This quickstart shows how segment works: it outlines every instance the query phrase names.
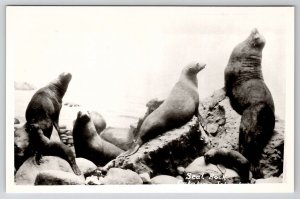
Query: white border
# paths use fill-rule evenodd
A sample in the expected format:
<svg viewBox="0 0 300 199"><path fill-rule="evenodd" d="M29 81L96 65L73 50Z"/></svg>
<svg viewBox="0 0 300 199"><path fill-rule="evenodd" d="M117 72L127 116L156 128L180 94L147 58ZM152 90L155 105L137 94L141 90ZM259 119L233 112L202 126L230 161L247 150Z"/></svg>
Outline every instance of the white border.
<svg viewBox="0 0 300 199"><path fill-rule="evenodd" d="M221 184L217 185L213 184L189 185L182 184L178 185L116 185L94 186L76 185L68 186L30 186L14 185L14 157L11 157L11 153L14 149L12 144L13 142L13 129L14 107L10 105L14 100L14 88L13 84L14 76L14 71L13 67L6 67L6 148L6 192L13 193L285 193L294 192L294 111L294 48L292 49L287 49L290 56L289 60L291 60L290 67L285 67L287 76L286 81L286 108L285 129L284 168L285 174L283 183L257 184ZM292 38L294 39L294 15L295 7L285 7L285 9L289 9L292 18L291 22L291 26L293 34ZM7 60L6 62L6 66L12 65ZM6 53L9 49L8 43L6 46ZM7 38L11 35L6 34ZM10 61L14 59L6 59Z"/></svg>

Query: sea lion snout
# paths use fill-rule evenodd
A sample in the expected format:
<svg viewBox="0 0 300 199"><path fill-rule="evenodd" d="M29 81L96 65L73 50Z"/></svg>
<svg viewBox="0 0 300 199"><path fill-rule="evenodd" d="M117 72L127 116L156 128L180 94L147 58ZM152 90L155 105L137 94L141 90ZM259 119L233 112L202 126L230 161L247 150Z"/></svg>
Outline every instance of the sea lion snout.
<svg viewBox="0 0 300 199"><path fill-rule="evenodd" d="M198 72L199 72L205 68L206 64L204 63L197 63L196 66L198 70Z"/></svg>
<svg viewBox="0 0 300 199"><path fill-rule="evenodd" d="M256 47L263 48L266 42L266 41L263 35L259 33L260 32L256 29L258 28L254 28L251 32L250 37L249 35L249 40L251 41L250 43L254 46L252 47Z"/></svg>
<svg viewBox="0 0 300 199"><path fill-rule="evenodd" d="M186 71L187 69L187 74L194 75L192 74L196 74L205 68L206 64L202 63L195 62L197 63L192 63L187 66Z"/></svg>
<svg viewBox="0 0 300 199"><path fill-rule="evenodd" d="M77 116L77 121L79 118L81 122L88 122L90 120L90 116L88 111L78 111Z"/></svg>
<svg viewBox="0 0 300 199"><path fill-rule="evenodd" d="M64 80L66 81L64 82L70 82L72 78L72 74L67 72L64 72L60 74L59 77Z"/></svg>

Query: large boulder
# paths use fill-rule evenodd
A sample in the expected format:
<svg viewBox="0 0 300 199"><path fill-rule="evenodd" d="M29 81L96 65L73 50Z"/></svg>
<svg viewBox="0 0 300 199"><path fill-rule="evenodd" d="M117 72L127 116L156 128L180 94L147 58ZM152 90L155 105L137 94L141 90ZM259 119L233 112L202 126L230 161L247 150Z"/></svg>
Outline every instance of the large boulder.
<svg viewBox="0 0 300 199"><path fill-rule="evenodd" d="M41 171L50 170L54 170L68 172L73 172L71 167L68 162L58 157L52 156L43 156L39 165L37 164L34 155L26 160L18 170L15 176L15 180L16 184L21 185L33 185L35 181L36 177Z"/></svg>
<svg viewBox="0 0 300 199"><path fill-rule="evenodd" d="M216 91L210 96L203 100L202 101L199 107L199 111L202 116L207 122L207 129L212 143L212 147L217 148L226 148L236 150L238 151L238 145L239 129L241 117L236 111L232 109L229 98L225 96L225 91L222 89ZM275 126L274 133L268 144L264 149L260 163L264 177L265 178L275 176L279 176L283 171L283 159L284 137L284 121L277 117Z"/></svg>
<svg viewBox="0 0 300 199"><path fill-rule="evenodd" d="M46 171L41 171L37 176L35 180L34 185L81 185L85 184L85 180L83 176L78 176L73 173L55 170L44 170Z"/></svg>
<svg viewBox="0 0 300 199"><path fill-rule="evenodd" d="M101 184L107 185L110 184L110 185L115 184L128 184L126 185L133 184L131 185L139 184L143 184L143 182L140 176L136 173L130 170L126 169L126 170L118 168L111 168L107 173L107 175L103 178L100 179Z"/></svg>
<svg viewBox="0 0 300 199"><path fill-rule="evenodd" d="M74 173L69 163L65 160L59 157L53 156L43 156L39 164L38 165L35 159L35 156L32 156L25 161L17 171L15 175L15 180L16 184L21 185L32 185L36 182L36 177L42 172L53 170L59 172L59 171L71 173L67 175L61 176L61 181L68 182L75 178L76 175ZM79 168L82 172L82 174L85 174L93 170L95 170L96 166L91 162L82 158L78 158L77 157L76 162ZM42 175L41 179L45 179L44 177L49 175L53 173L54 172L50 172L50 174L46 172L47 173ZM66 178L64 180L64 177L69 177L71 176L71 180ZM57 177L53 176L52 180L57 179ZM43 180L38 181L42 183ZM75 176L72 177L72 175L75 175ZM84 179L83 182L84 184Z"/></svg>

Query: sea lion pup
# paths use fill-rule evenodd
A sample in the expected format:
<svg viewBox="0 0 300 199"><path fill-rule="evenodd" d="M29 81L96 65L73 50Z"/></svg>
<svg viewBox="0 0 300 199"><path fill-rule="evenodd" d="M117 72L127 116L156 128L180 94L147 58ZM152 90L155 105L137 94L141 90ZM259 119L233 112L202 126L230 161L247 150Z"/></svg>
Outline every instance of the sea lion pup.
<svg viewBox="0 0 300 199"><path fill-rule="evenodd" d="M36 155L36 159L41 159L41 156L44 155L56 156L61 157L61 158L66 160L70 165L72 169L76 175L81 175L81 172L79 168L76 163L75 156L75 155L71 149L67 146L60 142L49 141L51 140L45 136L39 124L30 124L28 128L29 128L30 134L29 134L31 145L33 149L34 150L39 152Z"/></svg>
<svg viewBox="0 0 300 199"><path fill-rule="evenodd" d="M89 113L89 112L84 113L79 111L77 115L77 119L75 121L73 129L73 136L75 152L77 157L85 158L90 160L99 166L102 166L111 160L115 158L123 152L123 150L108 142L99 137L94 124Z"/></svg>
<svg viewBox="0 0 300 199"><path fill-rule="evenodd" d="M235 47L229 59L228 65L225 70L225 87L226 93L230 99L231 105L238 113L242 115L239 133L239 150L249 161L251 165L251 170L255 178L261 177L262 173L260 172L259 163L263 149L273 134L273 130L275 125L274 104L271 93L270 92L264 81L261 68L262 52L265 45L265 38L259 33L257 29L253 29L249 37L244 41Z"/></svg>
<svg viewBox="0 0 300 199"><path fill-rule="evenodd" d="M218 149L213 148L208 151L204 156L205 161L208 165L208 163L217 164L215 165L220 164L228 168L230 168L236 171L239 175L242 183L246 183L250 182L249 175L250 170L250 166L249 162L243 155L238 152L233 150L229 150L224 148Z"/></svg>
<svg viewBox="0 0 300 199"><path fill-rule="evenodd" d="M197 75L203 68L204 70L206 64L193 63L183 68L180 78L171 91L171 92L167 98L160 106L147 116L141 125L140 129L136 133L134 139L134 143L132 147L127 151L121 155L126 157L135 153L139 148L142 144L167 131L181 126L188 122L196 114L202 122L203 120L198 111L199 103L198 84Z"/></svg>
<svg viewBox="0 0 300 199"><path fill-rule="evenodd" d="M57 78L44 87L40 88L33 96L27 107L25 115L26 119L28 125L42 122L45 126L41 127L43 132L46 137L50 138L52 132L53 126L54 126L59 134L59 118L60 112L62 105L62 99L65 94L72 77L71 73L61 73L58 78ZM49 123L45 123L44 121L49 121Z"/></svg>

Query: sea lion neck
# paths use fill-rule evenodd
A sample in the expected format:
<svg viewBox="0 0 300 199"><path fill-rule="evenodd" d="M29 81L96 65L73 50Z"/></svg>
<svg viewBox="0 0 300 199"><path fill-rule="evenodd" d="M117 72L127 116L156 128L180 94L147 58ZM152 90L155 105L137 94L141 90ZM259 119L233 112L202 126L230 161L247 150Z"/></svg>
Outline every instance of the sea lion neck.
<svg viewBox="0 0 300 199"><path fill-rule="evenodd" d="M193 85L197 87L198 86L198 82L197 75L198 74L192 73L189 71L183 71L179 79L179 81L185 81L189 80Z"/></svg>
<svg viewBox="0 0 300 199"><path fill-rule="evenodd" d="M60 98L63 98L65 94L69 84L69 80L68 82L62 82L62 80L58 79L57 79L53 81L48 85L51 90L55 92Z"/></svg>

